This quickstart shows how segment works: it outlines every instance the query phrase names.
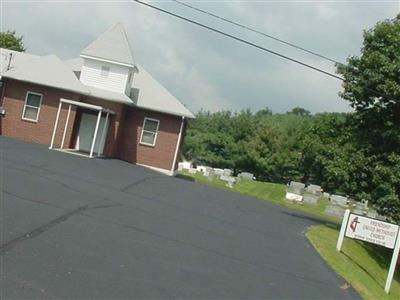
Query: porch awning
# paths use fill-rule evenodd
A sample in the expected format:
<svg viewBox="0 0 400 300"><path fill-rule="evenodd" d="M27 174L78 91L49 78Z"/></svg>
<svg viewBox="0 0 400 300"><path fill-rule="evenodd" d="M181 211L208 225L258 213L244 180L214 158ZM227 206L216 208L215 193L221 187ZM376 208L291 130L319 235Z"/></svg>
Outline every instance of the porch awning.
<svg viewBox="0 0 400 300"><path fill-rule="evenodd" d="M59 121L60 114L63 103L64 104L68 105L68 111L64 128L62 140L61 144L60 149L63 149L64 144L70 116L71 108L73 106L80 107L96 111L98 111L97 121L96 123L95 130L93 135L89 157L93 157L94 150L95 144L97 137L102 112L106 114L106 121L102 130L101 136L101 140L105 139L106 130L108 123L108 119L110 114L115 114L113 111L107 108L100 106L82 102L61 98L60 100L56 118L54 126L53 131L51 142L49 149L54 149L54 142ZM99 151L97 151L97 155L99 155Z"/></svg>

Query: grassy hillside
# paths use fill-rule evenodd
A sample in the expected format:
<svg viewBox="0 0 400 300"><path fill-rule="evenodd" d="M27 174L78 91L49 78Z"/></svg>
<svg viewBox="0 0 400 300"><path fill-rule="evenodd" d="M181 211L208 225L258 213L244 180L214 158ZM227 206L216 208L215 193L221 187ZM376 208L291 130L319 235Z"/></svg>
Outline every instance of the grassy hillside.
<svg viewBox="0 0 400 300"><path fill-rule="evenodd" d="M382 247L377 246L359 241L349 239L345 239L343 244L341 253L336 252L336 244L339 232L339 227L328 225L320 225L310 227L306 235L320 254L336 272L345 278L361 295L365 299L371 300L400 299L400 268L398 268L393 281L389 296L385 293L384 288L391 258L392 252Z"/></svg>
<svg viewBox="0 0 400 300"><path fill-rule="evenodd" d="M290 208L304 212L331 222L339 223L340 221L338 218L327 215L324 211L329 202L328 199L322 198L316 205L303 203L292 203L285 200L286 186L282 184L247 180L243 180L236 184L232 188L226 187L226 182L219 179L214 179L211 181L200 173L190 174L185 171L181 171L178 177L194 180L203 183L228 189L232 191L255 197L267 201L272 202L281 206Z"/></svg>

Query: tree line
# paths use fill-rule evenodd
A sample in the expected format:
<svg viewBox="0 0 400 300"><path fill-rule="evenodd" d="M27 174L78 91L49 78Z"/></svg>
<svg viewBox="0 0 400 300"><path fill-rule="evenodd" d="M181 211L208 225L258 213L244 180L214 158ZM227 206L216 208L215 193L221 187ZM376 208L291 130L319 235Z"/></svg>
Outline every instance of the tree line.
<svg viewBox="0 0 400 300"><path fill-rule="evenodd" d="M384 214L394 221L400 222L400 21L400 15L395 18L378 22L372 29L364 31L364 40L360 56L349 57L346 64L337 64L337 71L344 79L340 96L349 103L355 112L350 113L318 113L313 115L303 108L295 108L287 113L277 114L266 108L254 113L249 110L238 112L224 111L212 113L204 111L197 113L196 119L189 122L183 149L184 157L201 164L224 168L232 168L235 172L246 171L254 173L259 180L284 183L290 180L319 184L328 192L348 195L358 200L365 199L376 205L380 213Z"/></svg>

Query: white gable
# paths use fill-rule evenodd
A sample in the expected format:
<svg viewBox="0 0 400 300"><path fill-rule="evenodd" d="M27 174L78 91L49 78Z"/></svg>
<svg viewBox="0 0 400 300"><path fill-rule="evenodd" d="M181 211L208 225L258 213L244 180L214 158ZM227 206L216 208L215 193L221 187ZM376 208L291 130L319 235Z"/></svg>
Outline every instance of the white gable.
<svg viewBox="0 0 400 300"><path fill-rule="evenodd" d="M84 59L81 71L80 77L80 81L85 85L109 91L121 93L125 93L130 70L130 68L123 66L111 63L103 62L95 60L89 59Z"/></svg>

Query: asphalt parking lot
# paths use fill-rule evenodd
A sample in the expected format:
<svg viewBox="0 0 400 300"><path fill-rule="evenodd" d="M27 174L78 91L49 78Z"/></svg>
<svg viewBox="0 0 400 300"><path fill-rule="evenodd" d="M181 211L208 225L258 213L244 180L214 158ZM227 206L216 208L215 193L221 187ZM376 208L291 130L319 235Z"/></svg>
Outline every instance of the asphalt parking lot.
<svg viewBox="0 0 400 300"><path fill-rule="evenodd" d="M0 257L0 299L173 299L359 299L353 288L341 289L345 281L329 268L312 247L304 235L306 228L316 222L302 215L266 202L224 190L164 175L117 160L107 159L91 159L49 150L45 147L0 136L0 213L1 228Z"/></svg>

